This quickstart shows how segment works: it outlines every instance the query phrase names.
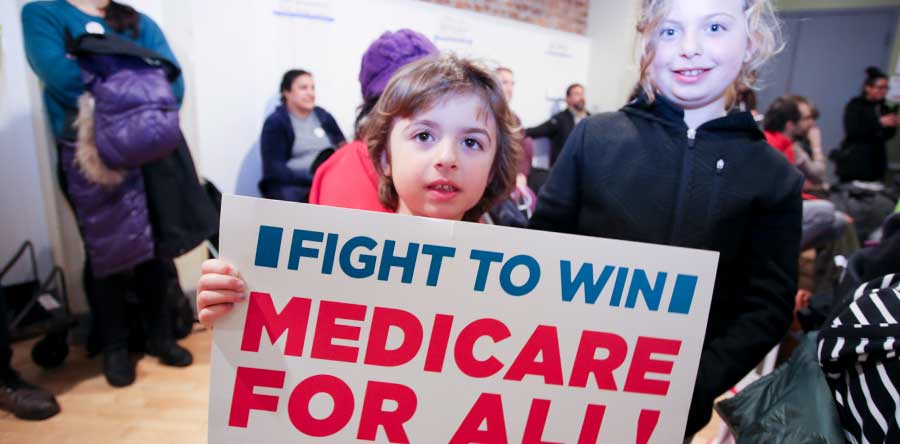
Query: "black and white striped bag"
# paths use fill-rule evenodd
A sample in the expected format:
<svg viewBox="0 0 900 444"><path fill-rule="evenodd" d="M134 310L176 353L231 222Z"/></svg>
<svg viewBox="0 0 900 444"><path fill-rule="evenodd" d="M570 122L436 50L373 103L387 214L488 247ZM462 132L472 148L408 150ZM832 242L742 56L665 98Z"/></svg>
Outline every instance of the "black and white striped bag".
<svg viewBox="0 0 900 444"><path fill-rule="evenodd" d="M855 292L851 301L828 326L823 328L818 337L818 357L835 400L848 442L855 444L900 443L900 354L900 345L896 340L900 334L900 273L884 276L861 285Z"/></svg>

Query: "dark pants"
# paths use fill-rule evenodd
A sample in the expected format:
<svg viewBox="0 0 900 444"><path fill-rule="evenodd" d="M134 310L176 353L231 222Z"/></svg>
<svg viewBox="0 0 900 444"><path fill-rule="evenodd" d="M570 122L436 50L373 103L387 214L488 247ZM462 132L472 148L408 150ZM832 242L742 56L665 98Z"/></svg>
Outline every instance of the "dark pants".
<svg viewBox="0 0 900 444"><path fill-rule="evenodd" d="M171 316L167 301L169 285L173 278L174 264L171 260L153 259L137 266L131 270L100 278L92 277L89 261L86 262L85 277L85 288L92 311L96 338L100 349L105 352L128 347L133 324L132 307L138 307L137 318L150 346L169 343L174 341Z"/></svg>

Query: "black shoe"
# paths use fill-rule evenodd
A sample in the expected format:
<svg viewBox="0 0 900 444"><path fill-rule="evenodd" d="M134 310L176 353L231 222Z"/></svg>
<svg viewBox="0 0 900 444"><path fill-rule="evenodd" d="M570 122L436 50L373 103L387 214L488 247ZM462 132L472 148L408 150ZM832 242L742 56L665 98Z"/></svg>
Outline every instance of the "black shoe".
<svg viewBox="0 0 900 444"><path fill-rule="evenodd" d="M179 367L185 367L191 365L193 361L192 354L186 349L182 347L174 341L164 345L148 346L147 349L147 353L152 356L158 357L161 363L168 366Z"/></svg>
<svg viewBox="0 0 900 444"><path fill-rule="evenodd" d="M130 359L127 348L120 348L104 352L103 359L103 372L109 384L115 387L124 387L130 385L134 382L136 377L134 364Z"/></svg>
<svg viewBox="0 0 900 444"><path fill-rule="evenodd" d="M33 420L41 420L49 418L60 412L60 408L53 394L44 389L30 384L21 379L17 372L13 371L4 377L0 377L0 408L11 412L20 419Z"/></svg>

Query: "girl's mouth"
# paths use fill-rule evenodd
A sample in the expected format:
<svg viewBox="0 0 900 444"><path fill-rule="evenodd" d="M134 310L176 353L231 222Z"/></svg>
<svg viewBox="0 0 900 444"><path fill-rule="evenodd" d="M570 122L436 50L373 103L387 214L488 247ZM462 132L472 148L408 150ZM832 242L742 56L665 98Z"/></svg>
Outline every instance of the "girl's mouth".
<svg viewBox="0 0 900 444"><path fill-rule="evenodd" d="M685 83L689 84L699 82L712 68L691 68L689 69L683 69L673 70L674 75L676 80L680 83Z"/></svg>
<svg viewBox="0 0 900 444"><path fill-rule="evenodd" d="M440 181L436 181L431 183L426 186L426 190L434 197L441 200L450 199L457 195L461 190L457 185L449 181L442 180Z"/></svg>
<svg viewBox="0 0 900 444"><path fill-rule="evenodd" d="M435 186L431 186L428 188L438 191L447 192L451 192L458 191L458 189L450 185L433 185Z"/></svg>

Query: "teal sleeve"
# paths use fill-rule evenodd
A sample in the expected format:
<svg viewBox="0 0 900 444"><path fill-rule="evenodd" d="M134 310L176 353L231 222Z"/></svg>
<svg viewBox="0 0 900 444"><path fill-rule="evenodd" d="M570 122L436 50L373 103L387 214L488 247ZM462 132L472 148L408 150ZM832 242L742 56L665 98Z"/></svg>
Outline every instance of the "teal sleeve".
<svg viewBox="0 0 900 444"><path fill-rule="evenodd" d="M158 25L148 16L141 14L141 45L152 50L165 57L174 63L180 68L180 64L169 46L165 37ZM173 90L176 98L181 105L185 90L184 79L183 75L180 75L173 84Z"/></svg>
<svg viewBox="0 0 900 444"><path fill-rule="evenodd" d="M35 3L29 3L23 8L21 16L22 20L25 52L28 61L32 68L43 83L48 93L61 102L73 108L76 106L78 96L82 93L84 87L79 67L76 62L66 56L64 24L48 10Z"/></svg>

